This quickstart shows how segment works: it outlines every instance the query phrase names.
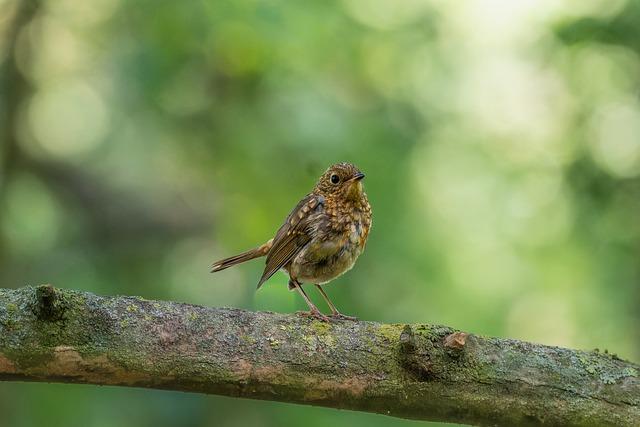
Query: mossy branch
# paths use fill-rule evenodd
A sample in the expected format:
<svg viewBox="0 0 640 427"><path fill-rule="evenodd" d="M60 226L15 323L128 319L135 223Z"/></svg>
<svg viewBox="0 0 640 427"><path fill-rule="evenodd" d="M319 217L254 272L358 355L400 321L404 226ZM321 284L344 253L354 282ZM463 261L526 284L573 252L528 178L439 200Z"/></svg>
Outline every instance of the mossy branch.
<svg viewBox="0 0 640 427"><path fill-rule="evenodd" d="M211 308L171 302L150 301L132 297L101 297L89 293L58 289L48 285L10 290L0 289L0 381L39 381L102 384L177 390L314 405L379 413L398 417L486 425L523 425L640 426L640 367L608 354L579 351L464 333L444 326L342 322L330 325L298 316L220 308Z"/></svg>

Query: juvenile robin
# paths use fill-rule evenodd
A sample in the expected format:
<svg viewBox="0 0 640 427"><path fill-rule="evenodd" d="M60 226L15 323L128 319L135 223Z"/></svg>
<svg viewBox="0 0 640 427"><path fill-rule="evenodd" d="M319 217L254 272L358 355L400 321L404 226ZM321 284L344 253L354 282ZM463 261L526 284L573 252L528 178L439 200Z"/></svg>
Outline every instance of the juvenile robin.
<svg viewBox="0 0 640 427"><path fill-rule="evenodd" d="M321 313L302 288L303 283L314 284L332 311L332 318L355 320L356 318L341 314L325 293L323 286L352 268L356 260L363 251L372 224L371 209L361 181L365 176L357 167L349 163L338 163L333 165L322 175L311 193L307 194L290 213L273 238L258 247L234 256L215 262L212 267L212 272L220 271L237 264L266 255L266 266L257 286L258 288L281 268L289 274L289 289L298 291L309 307L309 312L305 314L328 322L330 318Z"/></svg>

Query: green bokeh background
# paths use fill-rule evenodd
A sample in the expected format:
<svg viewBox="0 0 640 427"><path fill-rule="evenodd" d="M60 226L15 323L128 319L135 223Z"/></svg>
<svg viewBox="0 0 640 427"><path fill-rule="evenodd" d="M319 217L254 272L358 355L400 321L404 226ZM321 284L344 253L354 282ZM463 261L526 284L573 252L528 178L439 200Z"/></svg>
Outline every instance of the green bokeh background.
<svg viewBox="0 0 640 427"><path fill-rule="evenodd" d="M279 272L257 294L254 287L263 265L257 261L214 275L207 273L210 262L266 241L327 166L336 161L354 161L367 175L365 185L374 211L374 226L365 252L354 269L327 288L342 311L370 321L442 323L473 332L585 349L601 348L637 362L640 356L640 2L631 0L516 1L368 0L318 1L0 0L0 287L45 283L104 294L131 294L205 305L288 312L305 308L302 299L286 290L286 277ZM335 425L406 426L420 423L345 411L181 393L71 385L0 383L0 424L4 426L226 426Z"/></svg>

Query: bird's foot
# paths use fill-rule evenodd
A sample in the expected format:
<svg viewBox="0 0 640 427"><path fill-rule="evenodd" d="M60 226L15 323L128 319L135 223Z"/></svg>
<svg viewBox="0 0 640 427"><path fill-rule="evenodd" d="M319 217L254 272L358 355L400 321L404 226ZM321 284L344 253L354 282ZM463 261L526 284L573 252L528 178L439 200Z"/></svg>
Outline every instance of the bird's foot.
<svg viewBox="0 0 640 427"><path fill-rule="evenodd" d="M331 322L332 320L333 319L323 314L318 310L316 309L317 310L303 311L298 311L297 314L303 317L306 317L316 319L323 322Z"/></svg>
<svg viewBox="0 0 640 427"><path fill-rule="evenodd" d="M356 321L359 319L358 318L354 316L350 316L342 314L343 313L336 312L331 315L331 318L337 320L341 320Z"/></svg>

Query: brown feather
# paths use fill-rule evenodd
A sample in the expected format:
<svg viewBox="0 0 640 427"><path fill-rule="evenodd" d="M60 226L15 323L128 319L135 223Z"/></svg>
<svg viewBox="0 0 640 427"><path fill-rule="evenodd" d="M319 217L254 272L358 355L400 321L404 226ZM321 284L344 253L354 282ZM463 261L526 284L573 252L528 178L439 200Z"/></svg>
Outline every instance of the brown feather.
<svg viewBox="0 0 640 427"><path fill-rule="evenodd" d="M272 245L273 239L270 239L268 242L261 246L233 256L215 262L212 266L211 272L215 272L220 271L235 265L260 257L265 256L268 252Z"/></svg>
<svg viewBox="0 0 640 427"><path fill-rule="evenodd" d="M310 193L298 203L298 205L294 208L276 234L273 240L273 244L267 256L265 269L259 282L257 288L261 287L263 283L292 260L304 247L312 238L309 217L323 207L324 199L322 196Z"/></svg>

